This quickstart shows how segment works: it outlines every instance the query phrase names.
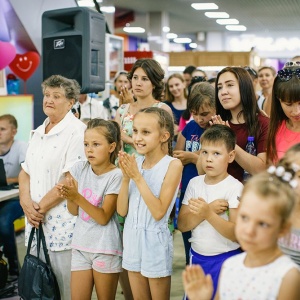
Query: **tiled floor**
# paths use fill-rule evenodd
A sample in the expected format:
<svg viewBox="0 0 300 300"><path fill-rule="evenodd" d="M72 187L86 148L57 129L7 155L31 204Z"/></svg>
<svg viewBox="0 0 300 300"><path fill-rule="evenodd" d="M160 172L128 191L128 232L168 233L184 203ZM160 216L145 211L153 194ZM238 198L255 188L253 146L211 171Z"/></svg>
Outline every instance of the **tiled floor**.
<svg viewBox="0 0 300 300"><path fill-rule="evenodd" d="M181 234L179 231L175 231L174 236L174 248L173 271L172 279L171 294L171 300L182 300L183 296L183 288L182 284L181 275L185 265L185 260L183 244ZM18 249L20 262L22 265L26 250L24 244L24 235L20 235L17 237ZM115 300L124 300L120 287L118 288ZM13 297L4 299L5 300L19 300L18 296ZM93 293L92 300L96 300L97 298L95 293Z"/></svg>

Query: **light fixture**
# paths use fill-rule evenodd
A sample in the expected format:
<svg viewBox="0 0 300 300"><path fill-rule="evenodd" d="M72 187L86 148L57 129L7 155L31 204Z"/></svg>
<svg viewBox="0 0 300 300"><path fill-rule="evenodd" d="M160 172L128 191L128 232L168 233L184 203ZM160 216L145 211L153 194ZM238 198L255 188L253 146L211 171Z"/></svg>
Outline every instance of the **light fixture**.
<svg viewBox="0 0 300 300"><path fill-rule="evenodd" d="M189 38L175 38L172 40L176 43L183 43L183 44L187 43L191 43L193 41Z"/></svg>
<svg viewBox="0 0 300 300"><path fill-rule="evenodd" d="M113 6L101 6L100 8L101 12L108 13L114 13L115 11L115 7Z"/></svg>
<svg viewBox="0 0 300 300"><path fill-rule="evenodd" d="M94 0L79 0L77 1L78 5L78 6L83 7L94 7L95 5L93 1Z"/></svg>
<svg viewBox="0 0 300 300"><path fill-rule="evenodd" d="M225 28L230 31L245 31L248 29L243 25L226 25L226 26Z"/></svg>
<svg viewBox="0 0 300 300"><path fill-rule="evenodd" d="M234 25L239 24L239 21L236 19L217 19L216 22L221 25Z"/></svg>
<svg viewBox="0 0 300 300"><path fill-rule="evenodd" d="M198 44L193 42L189 44L189 47L194 49L197 48L198 45L196 45Z"/></svg>
<svg viewBox="0 0 300 300"><path fill-rule="evenodd" d="M218 6L214 3L192 3L191 6L196 10L203 10L218 9Z"/></svg>
<svg viewBox="0 0 300 300"><path fill-rule="evenodd" d="M207 16L209 18L229 18L229 14L225 12L205 12L205 16Z"/></svg>
<svg viewBox="0 0 300 300"><path fill-rule="evenodd" d="M166 33L168 33L170 31L170 27L166 26L163 26L162 31Z"/></svg>
<svg viewBox="0 0 300 300"><path fill-rule="evenodd" d="M145 31L145 29L141 27L133 27L127 26L129 27L124 27L123 30L124 31L128 33L144 33Z"/></svg>
<svg viewBox="0 0 300 300"><path fill-rule="evenodd" d="M167 33L166 36L167 39L173 39L178 37L178 35L174 33Z"/></svg>

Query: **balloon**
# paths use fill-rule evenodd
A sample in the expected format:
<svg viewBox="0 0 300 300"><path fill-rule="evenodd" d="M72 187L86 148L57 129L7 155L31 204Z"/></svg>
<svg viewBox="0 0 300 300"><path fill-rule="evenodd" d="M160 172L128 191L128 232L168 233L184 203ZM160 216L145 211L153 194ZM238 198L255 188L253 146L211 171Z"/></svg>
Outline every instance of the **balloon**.
<svg viewBox="0 0 300 300"><path fill-rule="evenodd" d="M39 64L40 60L40 55L36 52L30 51L26 53L21 55L22 54L17 54L14 59L9 65L10 69L14 72L13 73L25 81L32 75L37 68Z"/></svg>
<svg viewBox="0 0 300 300"><path fill-rule="evenodd" d="M15 58L16 54L16 50L14 46L8 42L4 42L0 41L0 70L4 69L7 65L8 66L11 61Z"/></svg>

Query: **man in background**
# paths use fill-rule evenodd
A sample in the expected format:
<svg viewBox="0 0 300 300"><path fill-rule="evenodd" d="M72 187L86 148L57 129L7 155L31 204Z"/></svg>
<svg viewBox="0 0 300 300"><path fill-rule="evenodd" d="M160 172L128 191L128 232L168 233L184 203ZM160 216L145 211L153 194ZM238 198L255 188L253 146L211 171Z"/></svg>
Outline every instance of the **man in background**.
<svg viewBox="0 0 300 300"><path fill-rule="evenodd" d="M0 116L0 159L3 160L8 184L18 184L18 176L21 169L21 164L25 158L27 147L27 143L14 139L17 132L17 128L18 126L17 121L13 115L7 114ZM17 250L14 227L14 221L19 218L24 214L18 197L0 202L0 246L3 246L3 251L8 261L9 269L9 274L8 281L12 281L17 280L19 273L19 267Z"/></svg>
<svg viewBox="0 0 300 300"><path fill-rule="evenodd" d="M106 120L109 118L108 114L106 110L103 106L102 102L96 99L91 97L87 94L81 94L79 98L80 108L81 113L80 120L86 122L94 118L101 118Z"/></svg>

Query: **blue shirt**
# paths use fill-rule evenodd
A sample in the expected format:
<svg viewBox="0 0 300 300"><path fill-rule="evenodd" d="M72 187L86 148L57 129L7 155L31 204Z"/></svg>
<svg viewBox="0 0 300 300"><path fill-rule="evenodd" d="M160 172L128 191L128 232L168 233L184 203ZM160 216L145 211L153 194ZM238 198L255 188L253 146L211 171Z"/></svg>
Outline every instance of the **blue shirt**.
<svg viewBox="0 0 300 300"><path fill-rule="evenodd" d="M184 152L185 151L194 152L198 151L201 147L200 146L200 138L204 131L204 129L199 126L194 120L191 120L185 127L182 132L182 134L185 138L186 139ZM181 186L181 194L185 194L184 193L190 180L196 176L198 176L198 172L195 164L191 163L184 165Z"/></svg>

